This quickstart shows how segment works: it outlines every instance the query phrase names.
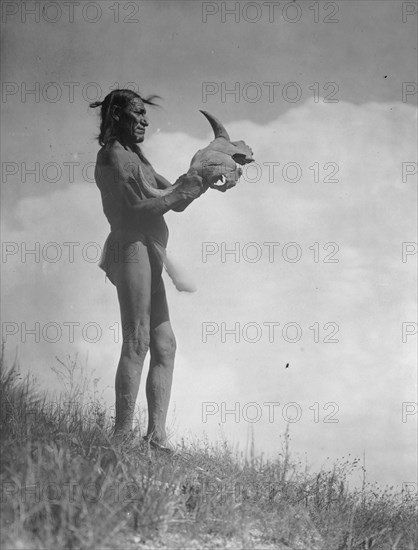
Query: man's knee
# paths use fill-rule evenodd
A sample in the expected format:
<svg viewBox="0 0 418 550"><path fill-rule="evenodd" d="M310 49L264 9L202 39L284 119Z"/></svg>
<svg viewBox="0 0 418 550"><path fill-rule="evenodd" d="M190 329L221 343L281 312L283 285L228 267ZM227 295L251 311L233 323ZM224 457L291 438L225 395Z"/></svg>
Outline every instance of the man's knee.
<svg viewBox="0 0 418 550"><path fill-rule="evenodd" d="M140 323L139 324L127 323L123 328L123 346L124 354L129 356L133 359L144 359L150 347L150 334L149 325Z"/></svg>
<svg viewBox="0 0 418 550"><path fill-rule="evenodd" d="M158 363L163 364L170 362L174 359L176 351L176 340L174 334L171 332L163 335L160 335L152 340L151 345L151 351L154 355Z"/></svg>

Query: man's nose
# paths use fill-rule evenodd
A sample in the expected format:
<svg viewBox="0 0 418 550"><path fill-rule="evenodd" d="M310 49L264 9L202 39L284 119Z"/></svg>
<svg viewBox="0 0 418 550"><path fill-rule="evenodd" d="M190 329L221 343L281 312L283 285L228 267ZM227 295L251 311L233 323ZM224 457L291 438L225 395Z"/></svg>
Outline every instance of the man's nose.
<svg viewBox="0 0 418 550"><path fill-rule="evenodd" d="M149 125L149 121L148 121L147 117L142 117L140 123L141 121L141 125L145 126L145 127Z"/></svg>

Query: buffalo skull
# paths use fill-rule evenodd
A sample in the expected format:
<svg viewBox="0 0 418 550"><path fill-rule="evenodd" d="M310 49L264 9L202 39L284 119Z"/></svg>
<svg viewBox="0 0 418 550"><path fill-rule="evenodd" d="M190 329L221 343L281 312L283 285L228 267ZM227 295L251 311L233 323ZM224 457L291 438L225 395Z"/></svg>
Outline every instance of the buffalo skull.
<svg viewBox="0 0 418 550"><path fill-rule="evenodd" d="M211 125L214 132L215 139L206 147L196 153L192 159L188 174L192 175L196 174L202 177L204 185L221 191L225 191L230 188L235 186L242 173L240 166L254 161L252 150L242 141L231 142L230 138L226 130L220 121L205 111L200 111L208 120Z"/></svg>
<svg viewBox="0 0 418 550"><path fill-rule="evenodd" d="M253 162L253 152L244 141L238 141L232 142L226 130L220 121L206 111L200 111L208 120L211 125L214 132L214 140L206 147L198 151L193 157L187 175L197 175L202 177L203 183L206 186L223 192L236 185L242 173L241 165ZM178 183L167 189L162 190L154 188L146 179L140 166L139 168L141 179L140 185L147 197L151 198L164 196L172 193L181 182L181 177Z"/></svg>

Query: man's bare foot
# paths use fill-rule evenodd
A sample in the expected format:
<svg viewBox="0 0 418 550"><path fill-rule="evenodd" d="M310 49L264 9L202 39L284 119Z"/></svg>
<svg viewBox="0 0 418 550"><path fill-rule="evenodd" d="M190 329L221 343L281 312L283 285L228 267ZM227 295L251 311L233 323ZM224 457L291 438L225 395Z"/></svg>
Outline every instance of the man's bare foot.
<svg viewBox="0 0 418 550"><path fill-rule="evenodd" d="M145 436L144 435L143 440L147 442L150 448L154 450L160 451L170 455L173 455L177 453L176 448L167 442L163 444L149 436Z"/></svg>

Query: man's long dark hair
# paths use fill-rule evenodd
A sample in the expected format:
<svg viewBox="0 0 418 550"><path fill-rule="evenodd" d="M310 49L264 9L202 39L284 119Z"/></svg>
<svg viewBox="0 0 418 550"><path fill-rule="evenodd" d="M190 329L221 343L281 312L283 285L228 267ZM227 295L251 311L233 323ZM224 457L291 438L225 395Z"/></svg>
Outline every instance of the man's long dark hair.
<svg viewBox="0 0 418 550"><path fill-rule="evenodd" d="M139 93L129 89L116 89L111 92L105 97L103 101L97 101L90 104L90 108L95 108L100 107L101 120L100 125L100 132L98 136L99 145L104 146L110 137L115 135L115 122L112 116L112 110L114 106L125 108L133 99L140 99L144 104L154 106L159 106L155 101L157 99L162 99L157 95L153 95L146 97L141 96Z"/></svg>

